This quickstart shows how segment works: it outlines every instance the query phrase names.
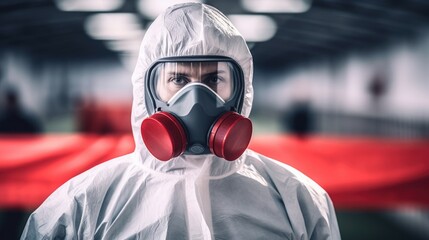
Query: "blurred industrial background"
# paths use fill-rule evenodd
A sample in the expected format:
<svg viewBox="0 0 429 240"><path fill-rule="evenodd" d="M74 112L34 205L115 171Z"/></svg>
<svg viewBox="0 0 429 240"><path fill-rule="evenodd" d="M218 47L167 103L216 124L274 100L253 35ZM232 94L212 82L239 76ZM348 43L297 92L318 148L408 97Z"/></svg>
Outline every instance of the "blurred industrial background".
<svg viewBox="0 0 429 240"><path fill-rule="evenodd" d="M255 98L251 118L255 125L254 136L262 136L280 134L306 136L362 137L374 139L393 139L397 141L425 141L429 135L429 1L423 0L312 0L207 0L202 2L215 6L230 18L245 38L254 58L255 73L254 78ZM131 75L137 58L140 41L153 20L163 9L181 0L1 0L0 5L0 133L39 133L56 134L60 133L123 134L131 133L130 120L132 94ZM392 209L359 207L353 208L337 208L339 224L343 239L429 239L429 215L427 209L421 206L406 205ZM0 217L0 239L16 238L25 223L20 220L33 209L11 209L2 207ZM0 180L5 171L0 170Z"/></svg>

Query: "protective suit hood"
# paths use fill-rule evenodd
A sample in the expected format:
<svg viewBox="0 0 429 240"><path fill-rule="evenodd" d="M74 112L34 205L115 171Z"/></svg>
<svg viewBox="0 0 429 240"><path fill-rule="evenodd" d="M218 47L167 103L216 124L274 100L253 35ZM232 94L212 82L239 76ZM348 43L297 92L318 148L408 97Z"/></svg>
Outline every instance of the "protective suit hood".
<svg viewBox="0 0 429 240"><path fill-rule="evenodd" d="M142 121L148 116L147 109L145 105L144 87L145 75L151 65L159 59L167 57L216 55L229 57L235 60L244 71L245 91L241 114L247 117L250 113L253 97L252 79L253 75L253 68L252 57L244 39L228 19L216 9L208 5L197 3L186 3L172 6L156 18L147 31L142 42L136 66L132 76L133 89L132 124L133 133L136 146L135 153L139 155L144 166L156 171L166 172L183 173L192 169L200 169L204 165L210 169L210 176L217 176L233 172L241 163L240 159L234 162L227 162L212 155L189 156L183 155L166 162L161 162L154 158L148 151L142 140L140 129ZM213 163L204 163L208 161Z"/></svg>

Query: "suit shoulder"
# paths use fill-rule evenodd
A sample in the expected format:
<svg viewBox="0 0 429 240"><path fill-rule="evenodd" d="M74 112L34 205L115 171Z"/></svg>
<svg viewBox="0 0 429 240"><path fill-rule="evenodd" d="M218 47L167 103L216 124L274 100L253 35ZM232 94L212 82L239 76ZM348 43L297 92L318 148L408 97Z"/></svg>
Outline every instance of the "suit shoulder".
<svg viewBox="0 0 429 240"><path fill-rule="evenodd" d="M250 150L248 153L248 160L254 164L259 166L260 170L261 171L265 172L274 183L295 188L296 189L306 189L312 193L318 195L322 196L326 195L326 191L317 183L309 177L300 171L293 167L289 165L278 160L273 159L258 153Z"/></svg>

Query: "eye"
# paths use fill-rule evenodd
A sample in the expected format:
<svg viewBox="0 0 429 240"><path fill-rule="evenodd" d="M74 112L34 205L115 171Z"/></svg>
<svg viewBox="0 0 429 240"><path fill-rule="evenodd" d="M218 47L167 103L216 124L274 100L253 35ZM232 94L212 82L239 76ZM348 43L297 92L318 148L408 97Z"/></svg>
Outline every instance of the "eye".
<svg viewBox="0 0 429 240"><path fill-rule="evenodd" d="M170 78L169 81L170 82L174 84L179 86L183 86L190 82L190 81L187 77L178 75L175 76Z"/></svg>
<svg viewBox="0 0 429 240"><path fill-rule="evenodd" d="M211 75L204 79L204 82L209 85L214 85L218 84L223 81L223 78L222 78L216 74L212 75Z"/></svg>

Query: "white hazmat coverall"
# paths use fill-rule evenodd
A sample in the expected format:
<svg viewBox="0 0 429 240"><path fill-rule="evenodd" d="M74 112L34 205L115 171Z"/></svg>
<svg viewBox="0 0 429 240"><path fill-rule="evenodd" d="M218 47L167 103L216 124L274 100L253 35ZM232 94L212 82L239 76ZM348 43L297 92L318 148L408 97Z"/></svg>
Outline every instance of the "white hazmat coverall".
<svg viewBox="0 0 429 240"><path fill-rule="evenodd" d="M248 149L236 161L227 161L211 154L199 155L181 155L169 161L159 161L149 153L142 140L140 128L142 122L147 116L144 94L144 76L150 65L158 59L173 56L188 56L217 55L229 57L235 60L243 70L245 83L245 94L242 115L248 117L253 100L252 78L253 68L251 55L244 40L227 18L214 7L197 3L187 3L170 7L151 24L142 42L137 64L132 77L133 89L132 126L136 147L134 152L103 163L71 179L55 191L30 217L20 239L271 239L341 239L332 202L326 192L313 181L290 166L268 158Z"/></svg>

